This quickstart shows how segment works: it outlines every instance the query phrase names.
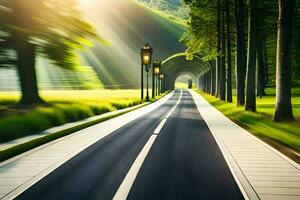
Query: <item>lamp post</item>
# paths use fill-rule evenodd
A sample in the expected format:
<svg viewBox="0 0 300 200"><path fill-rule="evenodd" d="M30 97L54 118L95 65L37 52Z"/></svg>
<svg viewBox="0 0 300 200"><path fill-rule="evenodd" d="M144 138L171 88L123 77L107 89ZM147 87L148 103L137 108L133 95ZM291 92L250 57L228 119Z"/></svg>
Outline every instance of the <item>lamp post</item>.
<svg viewBox="0 0 300 200"><path fill-rule="evenodd" d="M148 73L150 69L151 65L151 62L153 50L149 44L147 43L141 48L140 52L141 58L141 97L142 101L144 97L143 91L144 93L143 86L143 69L144 65L147 73L147 88L146 101L149 101L148 83Z"/></svg>
<svg viewBox="0 0 300 200"><path fill-rule="evenodd" d="M157 96L156 87L159 85L155 85L155 80L157 76L157 82L158 80L158 76L160 75L161 71L161 62L157 60L153 63L153 71L152 75L153 73L152 80L152 97L154 98L156 94Z"/></svg>
<svg viewBox="0 0 300 200"><path fill-rule="evenodd" d="M161 85L160 90L162 94L164 91L164 74L160 74L159 76L160 82L161 80Z"/></svg>

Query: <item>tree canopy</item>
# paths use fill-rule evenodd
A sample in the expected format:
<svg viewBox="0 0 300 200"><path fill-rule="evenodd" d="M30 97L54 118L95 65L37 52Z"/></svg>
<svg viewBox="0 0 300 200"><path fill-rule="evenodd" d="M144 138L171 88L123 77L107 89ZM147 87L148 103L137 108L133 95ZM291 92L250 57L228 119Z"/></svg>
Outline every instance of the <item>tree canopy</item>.
<svg viewBox="0 0 300 200"><path fill-rule="evenodd" d="M25 0L0 0L0 66L10 66L15 65L16 55L15 50L17 41L20 39L29 40L37 49L37 53L47 58L56 65L67 68L71 68L79 65L78 55L75 49L81 49L85 46L90 46L93 44L87 39L90 38L100 39L91 25L83 20L81 15L77 7L77 0Z"/></svg>
<svg viewBox="0 0 300 200"><path fill-rule="evenodd" d="M209 72L202 77L205 84L210 84L210 87L205 86L207 92L213 94L223 100L227 99L228 102L232 102L232 88L231 84L235 79L235 84L237 91L237 106L245 105L245 110L256 111L256 96L262 97L265 94L264 89L268 86L272 86L276 85L277 90L275 121L293 120L293 116L291 106L291 86L296 85L300 83L299 57L299 34L300 18L299 13L300 1L290 0L267 1L247 0L219 0L209 1L185 0L185 2L190 8L190 13L189 28L182 39L187 47L188 59L198 54L204 56L206 60L216 61L216 66ZM233 62L235 65L235 70L230 70ZM235 62L230 58L235 54Z"/></svg>
<svg viewBox="0 0 300 200"><path fill-rule="evenodd" d="M43 103L43 101L39 96L36 71L36 57L42 56L48 59L54 64L58 66L70 69L80 66L79 55L77 50L92 44L88 39L92 38L101 40L97 35L93 27L88 23L84 21L78 9L76 0L20 0L0 0L0 62L1 66L16 66L17 68L22 93L21 104L28 104Z"/></svg>

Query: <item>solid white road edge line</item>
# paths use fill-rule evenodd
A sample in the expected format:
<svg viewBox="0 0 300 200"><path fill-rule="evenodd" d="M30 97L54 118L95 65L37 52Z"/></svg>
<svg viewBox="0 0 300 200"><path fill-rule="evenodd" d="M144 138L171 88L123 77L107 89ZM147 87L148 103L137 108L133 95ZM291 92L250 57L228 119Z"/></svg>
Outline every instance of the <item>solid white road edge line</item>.
<svg viewBox="0 0 300 200"><path fill-rule="evenodd" d="M152 135L149 139L136 159L131 167L123 181L117 191L113 198L113 200L126 200L131 188L140 169L146 157L149 152L151 147L156 139L157 135Z"/></svg>
<svg viewBox="0 0 300 200"><path fill-rule="evenodd" d="M154 131L154 134L150 136L149 140L147 142L132 165L127 174L123 180L116 193L113 198L113 200L126 200L133 184L140 169L143 163L151 148L157 137L157 134L159 134L164 125L168 118L175 109L178 104L180 103L182 96L182 89L178 100L174 106L168 114L161 122L158 126Z"/></svg>
<svg viewBox="0 0 300 200"><path fill-rule="evenodd" d="M203 119L207 125L215 140L218 145L229 168L233 177L235 180L242 194L245 199L246 200L258 199L258 197L254 195L249 196L239 178L239 177L242 178L237 173L235 170L235 167L232 165L235 163L230 162L230 158L228 156L225 152L225 148L222 146L224 146L214 133L208 123L207 124L204 118ZM196 95L200 95L198 94L192 90L189 90L190 93L193 98L193 99L198 111L200 114L201 115L200 107L197 102L196 99ZM250 188L252 188L253 189L251 185L248 183ZM245 181L244 182L245 184ZM255 191L254 192L255 194Z"/></svg>

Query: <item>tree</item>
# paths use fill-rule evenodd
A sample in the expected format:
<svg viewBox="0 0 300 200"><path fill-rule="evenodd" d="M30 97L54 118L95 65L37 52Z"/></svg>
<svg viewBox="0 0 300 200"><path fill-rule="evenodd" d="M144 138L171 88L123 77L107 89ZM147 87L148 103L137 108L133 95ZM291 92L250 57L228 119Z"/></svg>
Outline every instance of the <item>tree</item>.
<svg viewBox="0 0 300 200"><path fill-rule="evenodd" d="M38 56L42 56L48 59L53 63L59 66L71 69L80 65L76 49L82 49L83 47L92 44L85 38L92 38L99 39L91 25L82 20L76 4L76 0L21 0L0 0L0 62L2 66L15 66L18 72L22 95L20 103L25 104L34 104L43 102L39 95L35 66L35 61Z"/></svg>
<svg viewBox="0 0 300 200"><path fill-rule="evenodd" d="M259 37L259 40L257 44L257 96L261 98L261 97L265 95L265 62L264 41L262 37ZM261 35L262 33L258 34Z"/></svg>
<svg viewBox="0 0 300 200"><path fill-rule="evenodd" d="M221 14L222 12L221 23L221 57L221 61L220 78L220 98L221 100L225 100L226 98L226 62L226 42L225 25L225 17L224 6L220 9L222 9Z"/></svg>
<svg viewBox="0 0 300 200"><path fill-rule="evenodd" d="M265 95L266 79L266 75L265 74L267 70L267 64L266 51L265 53L266 47L266 42L265 44L266 38L266 28L265 23L266 25L265 19L266 18L262 17L258 19L257 24L257 38L258 36L257 45L257 91L256 93L258 97L263 98L261 97ZM268 7L264 0L263 2L258 2L257 12L261 13L258 15L264 15L263 13L265 12Z"/></svg>
<svg viewBox="0 0 300 200"><path fill-rule="evenodd" d="M277 50L276 71L276 105L275 112L274 121L283 121L287 120L289 121L294 119L292 111L291 98L291 59L292 37L292 33L293 21L295 5L295 0L278 0L279 7L278 22Z"/></svg>
<svg viewBox="0 0 300 200"><path fill-rule="evenodd" d="M220 92L221 80L220 82L221 76L221 69L222 63L220 55L221 51L221 4L220 0L217 0L217 20L216 24L217 36L217 52L218 54L216 60L216 91L215 96L218 97L220 96Z"/></svg>
<svg viewBox="0 0 300 200"><path fill-rule="evenodd" d="M209 60L210 67L211 65L211 94L212 96L215 95L216 85L216 61L214 60L210 61Z"/></svg>
<svg viewBox="0 0 300 200"><path fill-rule="evenodd" d="M255 83L256 65L257 43L257 20L256 22L257 15L256 17L257 4L256 0L249 0L249 14L248 21L249 19L248 26L248 54L247 64L246 85L246 99L245 110L256 112L256 104Z"/></svg>
<svg viewBox="0 0 300 200"><path fill-rule="evenodd" d="M294 34L292 45L293 43L292 56L292 62L293 60L292 67L293 76L292 79L292 84L299 84L300 76L300 37L300 3L298 0L295 11L294 24L293 28L294 26L293 36Z"/></svg>
<svg viewBox="0 0 300 200"><path fill-rule="evenodd" d="M245 36L245 30L244 23L245 19L244 10L244 0L235 0L235 19L236 27L236 59L236 78L237 98L237 105L244 105L245 101L245 86L246 66L247 59L246 57Z"/></svg>
<svg viewBox="0 0 300 200"><path fill-rule="evenodd" d="M227 46L227 90L227 102L232 102L232 77L231 67L232 69L231 60L231 26L230 13L229 0L224 0L225 4L226 20L226 24L227 30L226 28Z"/></svg>
<svg viewBox="0 0 300 200"><path fill-rule="evenodd" d="M219 79L220 71L221 49L221 18L220 20L221 11L217 5L221 5L219 0L211 1L205 0L203 1L185 0L185 3L189 6L190 10L190 18L188 30L184 35L181 40L187 47L186 51L189 58L196 54L200 54L204 61L209 62L211 67L211 94L218 96L219 94L219 88L220 84Z"/></svg>

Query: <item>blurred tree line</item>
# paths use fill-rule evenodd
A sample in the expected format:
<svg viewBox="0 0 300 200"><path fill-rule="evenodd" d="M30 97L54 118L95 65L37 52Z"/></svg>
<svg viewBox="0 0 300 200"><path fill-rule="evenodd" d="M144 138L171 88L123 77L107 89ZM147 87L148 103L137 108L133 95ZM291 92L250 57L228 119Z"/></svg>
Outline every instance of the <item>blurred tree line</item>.
<svg viewBox="0 0 300 200"><path fill-rule="evenodd" d="M300 85L300 1L292 0L280 0L276 1L268 0L263 1L253 0L200 0L185 0L185 2L190 8L189 30L184 35L182 40L188 48L187 51L191 59L194 54L201 54L205 60L213 62L212 69L201 78L204 85L204 90L209 93L229 102L232 102L232 85L235 85L237 90L237 106L245 106L245 110L256 111L256 96L261 96L265 95L264 89L268 86L274 86L276 83L276 108L274 120L276 121L293 120L291 101L291 85Z"/></svg>
<svg viewBox="0 0 300 200"><path fill-rule="evenodd" d="M74 69L80 65L77 49L78 50L82 49L93 44L87 39L94 39L102 41L97 34L93 27L88 23L83 20L77 5L77 0L0 0L0 67L16 67L18 72L22 94L20 103L25 104L43 103L43 100L39 96L35 66L37 57L40 56L47 58L54 64L63 68Z"/></svg>

